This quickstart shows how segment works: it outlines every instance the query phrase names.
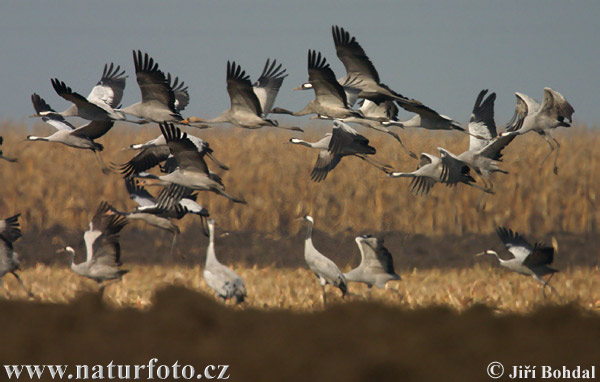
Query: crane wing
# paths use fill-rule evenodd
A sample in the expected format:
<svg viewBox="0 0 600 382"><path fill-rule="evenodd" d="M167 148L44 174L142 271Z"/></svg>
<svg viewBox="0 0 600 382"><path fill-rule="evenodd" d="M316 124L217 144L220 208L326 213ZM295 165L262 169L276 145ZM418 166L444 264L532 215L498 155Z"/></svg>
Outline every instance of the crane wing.
<svg viewBox="0 0 600 382"><path fill-rule="evenodd" d="M175 114L177 113L175 109L175 96L173 91L169 85L164 73L158 69L158 64L146 53L142 56L142 51L133 51L134 64L136 73L136 79L140 88L142 101L143 103L158 102L166 107Z"/></svg>
<svg viewBox="0 0 600 382"><path fill-rule="evenodd" d="M179 82L179 78L175 77L173 81L170 73L167 73L167 81L170 88L174 91L175 102L174 106L176 111L180 112L186 108L189 103L190 98L189 95L188 88L183 81Z"/></svg>
<svg viewBox="0 0 600 382"><path fill-rule="evenodd" d="M109 67L107 63L104 66L103 73L101 79L94 87L86 99L90 102L98 105L103 104L107 105L111 108L115 108L121 103L126 82L125 70L121 71L119 64L115 68L114 63L111 63Z"/></svg>
<svg viewBox="0 0 600 382"><path fill-rule="evenodd" d="M22 233L20 229L20 225L18 220L21 214L17 214L15 215L0 221L0 239L1 239L11 246L12 246L12 243L22 237Z"/></svg>
<svg viewBox="0 0 600 382"><path fill-rule="evenodd" d="M75 130L74 126L66 120L63 116L55 112L55 110L51 108L47 102L36 93L33 93L31 97L32 103L37 115L41 115L44 113L42 117L43 121L49 124L58 130Z"/></svg>
<svg viewBox="0 0 600 382"><path fill-rule="evenodd" d="M73 92L71 88L67 86L64 82L55 78L51 80L51 82L54 89L58 95L76 105L79 110L86 109L95 114L107 114L106 108L100 107L103 105L98 105L89 101L84 97L77 92Z"/></svg>
<svg viewBox="0 0 600 382"><path fill-rule="evenodd" d="M325 179L330 171L332 171L339 163L342 157L341 155L334 154L327 150L320 150L314 167L311 173L311 181L319 182Z"/></svg>
<svg viewBox="0 0 600 382"><path fill-rule="evenodd" d="M248 75L246 73L241 67L234 62L227 61L227 89L230 99L232 110L239 109L252 112L258 116L263 116L262 108L259 100L255 93Z"/></svg>
<svg viewBox="0 0 600 382"><path fill-rule="evenodd" d="M170 152L170 148L166 145L151 146L143 149L130 160L119 167L121 174L125 177L129 177L133 175L147 170L158 165L169 158Z"/></svg>
<svg viewBox="0 0 600 382"><path fill-rule="evenodd" d="M554 254L554 248L546 246L542 243L535 243L532 253L523 260L523 265L527 266L532 267L543 265L548 265L553 262Z"/></svg>
<svg viewBox="0 0 600 382"><path fill-rule="evenodd" d="M496 98L496 93L491 93L485 100L484 98L489 90L485 89L478 94L470 119L468 126L468 130L470 134L470 139L469 150L476 151L486 146L489 142L491 140L497 136L496 125L494 119L494 102ZM485 139L480 139L475 136L483 137Z"/></svg>
<svg viewBox="0 0 600 382"><path fill-rule="evenodd" d="M187 133L183 132L177 127L172 124L166 123L159 125L162 133L165 137L171 153L175 158L180 169L190 169L194 171L202 172L208 175L209 173L208 168L197 147L187 136Z"/></svg>
<svg viewBox="0 0 600 382"><path fill-rule="evenodd" d="M503 227L497 227L496 232L499 237L504 244L506 248L514 257L522 262L533 252L533 248L529 242L522 236L518 233L514 232L510 229Z"/></svg>
<svg viewBox="0 0 600 382"><path fill-rule="evenodd" d="M72 135L90 139L93 140L101 137L104 135L113 127L114 123L113 121L108 121L96 120L88 123L76 129L71 133Z"/></svg>
<svg viewBox="0 0 600 382"><path fill-rule="evenodd" d="M342 62L348 74L359 74L372 78L376 83L380 82L378 73L373 64L361 46L356 40L355 37L351 36L344 28L337 26L332 26L332 33L337 55Z"/></svg>
<svg viewBox="0 0 600 382"><path fill-rule="evenodd" d="M261 116L265 117L269 114L274 104L277 95L284 80L287 76L286 69L282 69L282 64L277 65L276 59L271 62L268 58L260 76L257 81L253 86L254 92L259 100L263 115Z"/></svg>
<svg viewBox="0 0 600 382"><path fill-rule="evenodd" d="M574 113L574 109L566 100L563 95L559 93L550 88L546 87L544 90L544 96L541 107L541 112L546 114L560 121L567 119L570 123L572 120L572 114Z"/></svg>
<svg viewBox="0 0 600 382"><path fill-rule="evenodd" d="M309 81L313 88L317 101L348 108L348 102L344 88L337 80L332 70L324 57L322 57L320 52L309 50L308 53L308 65Z"/></svg>

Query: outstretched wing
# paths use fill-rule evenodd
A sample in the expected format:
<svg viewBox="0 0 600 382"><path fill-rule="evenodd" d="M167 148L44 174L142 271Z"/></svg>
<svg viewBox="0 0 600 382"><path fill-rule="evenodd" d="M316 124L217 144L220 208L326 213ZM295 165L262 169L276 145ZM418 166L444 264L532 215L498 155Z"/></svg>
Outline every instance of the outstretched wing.
<svg viewBox="0 0 600 382"><path fill-rule="evenodd" d="M544 90L544 96L541 107L541 112L545 113L550 116L562 122L566 119L570 122L572 121L572 114L574 113L574 109L566 99L559 93L550 88L546 87Z"/></svg>
<svg viewBox="0 0 600 382"><path fill-rule="evenodd" d="M231 109L242 109L248 111L250 111L258 116L263 116L262 108L258 98L255 93L249 77L241 67L234 62L227 61L227 89L230 99L231 105Z"/></svg>
<svg viewBox="0 0 600 382"><path fill-rule="evenodd" d="M332 26L332 32L337 55L342 62L348 74L355 74L359 73L371 77L374 81L378 83L380 82L378 73L371 61L363 49L353 36L350 35L344 28L337 26Z"/></svg>
<svg viewBox="0 0 600 382"><path fill-rule="evenodd" d="M125 70L121 71L119 64L115 67L114 63L111 63L109 67L107 63L104 66L103 73L100 80L88 95L87 100L95 104L103 104L107 105L111 108L115 108L121 103L126 82Z"/></svg>
<svg viewBox="0 0 600 382"><path fill-rule="evenodd" d="M164 135L171 153L175 158L179 167L182 169L190 169L194 171L202 172L208 175L209 173L208 168L197 147L187 136L187 133L183 132L177 127L169 123L159 124L162 134Z"/></svg>
<svg viewBox="0 0 600 382"><path fill-rule="evenodd" d="M130 160L124 164L120 165L119 169L124 177L129 177L135 174L146 171L151 168L157 166L168 158L170 154L170 148L166 145L159 145L157 146L151 146L143 149Z"/></svg>
<svg viewBox="0 0 600 382"><path fill-rule="evenodd" d="M164 73L158 68L158 64L146 53L142 56L142 51L133 51L134 64L136 73L136 79L141 91L142 103L149 103L154 101L166 106L171 111L176 114L175 105L175 96L173 91L169 85Z"/></svg>
<svg viewBox="0 0 600 382"><path fill-rule="evenodd" d="M51 80L51 82L54 89L58 95L76 105L79 110L86 109L95 114L107 114L106 110L100 106L87 100L87 99L78 93L77 92L73 92L71 88L67 86L64 82L55 78Z"/></svg>
<svg viewBox="0 0 600 382"><path fill-rule="evenodd" d="M529 242L522 236L518 233L514 232L510 229L503 227L497 227L496 232L499 237L504 244L506 248L514 257L522 262L533 252L533 248Z"/></svg>
<svg viewBox="0 0 600 382"><path fill-rule="evenodd" d="M33 93L31 97L32 103L37 115L41 115L43 121L49 124L58 130L75 130L74 126L70 123L61 115L55 112L55 110L51 108L47 102L36 93Z"/></svg>
<svg viewBox="0 0 600 382"><path fill-rule="evenodd" d="M320 182L326 178L329 172L333 170L339 163L342 157L341 155L334 154L327 150L320 150L314 167L311 173L311 180L316 182Z"/></svg>
<svg viewBox="0 0 600 382"><path fill-rule="evenodd" d="M496 94L492 93L486 98L484 99L488 91L487 89L483 89L479 94L476 100L468 126L468 130L471 135L470 138L469 150L476 151L486 146L491 140L497 136L497 132L494 117L494 102L496 98ZM475 136L483 137L485 139L480 139Z"/></svg>
<svg viewBox="0 0 600 382"><path fill-rule="evenodd" d="M72 135L91 139L92 140L102 137L104 135L113 127L114 123L113 121L107 121L95 120L97 121L92 121L76 129L72 133Z"/></svg>
<svg viewBox="0 0 600 382"><path fill-rule="evenodd" d="M272 61L272 64L268 58L262 72L256 83L253 85L253 89L260 103L262 111L262 116L265 117L270 113L277 95L285 77L287 78L286 69L282 69L282 64L277 65L276 59Z"/></svg>
<svg viewBox="0 0 600 382"><path fill-rule="evenodd" d="M335 105L339 105L343 107L348 107L348 103L344 89L335 77L334 73L324 57L322 57L320 52L309 50L308 53L308 65L309 81L315 92L316 97L319 101Z"/></svg>
<svg viewBox="0 0 600 382"><path fill-rule="evenodd" d="M367 268L373 273L383 273L392 275L395 274L392 255L387 248L383 245L384 243L383 239L371 237L363 237L359 242L362 249L361 253L362 257L360 266Z"/></svg>
<svg viewBox="0 0 600 382"><path fill-rule="evenodd" d="M553 262L554 252L554 248L546 246L542 243L535 243L533 250L529 256L527 256L523 262L523 265L530 267L533 267L543 265L548 265Z"/></svg>
<svg viewBox="0 0 600 382"><path fill-rule="evenodd" d="M17 214L15 215L0 221L0 239L1 239L11 246L13 242L17 240L22 237L22 233L20 229L20 225L18 220L21 214Z"/></svg>
<svg viewBox="0 0 600 382"><path fill-rule="evenodd" d="M167 73L167 81L174 93L175 99L175 103L174 105L177 112L180 112L186 108L189 103L190 97L189 98L188 88L183 81L179 82L179 78L175 77L173 81L170 73Z"/></svg>
<svg viewBox="0 0 600 382"><path fill-rule="evenodd" d="M369 146L369 140L365 137L361 135L355 130L347 124L338 120L334 120L333 123L332 136L329 145L329 151L335 154L341 154L349 148L355 149L356 153L375 154L375 149ZM367 151L362 152L364 148Z"/></svg>

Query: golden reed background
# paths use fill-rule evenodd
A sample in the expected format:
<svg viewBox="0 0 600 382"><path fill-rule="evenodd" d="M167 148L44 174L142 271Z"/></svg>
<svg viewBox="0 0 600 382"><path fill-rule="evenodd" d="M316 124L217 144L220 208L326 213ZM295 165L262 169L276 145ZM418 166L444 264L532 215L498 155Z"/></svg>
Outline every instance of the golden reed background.
<svg viewBox="0 0 600 382"><path fill-rule="evenodd" d="M387 179L383 173L356 158L346 158L322 183L314 183L308 178L317 156L317 150L282 143L295 136L310 141L319 140L326 128L310 128L303 134L280 131L274 129L250 130L228 127L215 127L207 130L183 129L208 141L219 159L232 169L227 172L219 170L208 160L208 167L222 175L229 194L244 196L249 205L238 205L212 193L201 192L199 200L224 229L264 232L278 236L297 232L302 225L293 222L296 217L310 212L315 218L318 229L331 234L340 233L351 227L356 230L387 231L427 234L460 234L464 232L491 232L496 225L506 225L515 230L535 234L562 231L575 233L598 232L597 194L600 190L600 130L581 126L556 132L561 146L558 177L552 173L551 157L541 168L540 163L550 148L537 134L532 133L515 139L505 151L503 167L510 175L494 174L497 194L488 198L485 212L478 212L475 207L481 192L462 185L452 189L437 184L428 197L413 196L408 189L409 179ZM39 122L30 130L25 125L5 122L0 127L5 155L19 157L17 164L0 161L0 217L20 212L24 229L44 229L57 225L83 230L100 201L106 200L123 210L135 207L128 197L119 174L103 175L90 152L70 148L60 144L24 141L27 134L46 135L53 131ZM106 136L97 140L105 146L104 157L106 162L122 163L134 155L132 151L120 151L128 145L157 137L159 130L155 124L140 128L118 123ZM437 154L437 147L442 146L457 154L468 147L468 136L460 133L397 129L406 144L415 153L427 152ZM402 171L414 171L417 162L406 155L397 142L387 135L373 130L359 129L377 149L376 158ZM191 224L189 219L179 224L184 231Z"/></svg>

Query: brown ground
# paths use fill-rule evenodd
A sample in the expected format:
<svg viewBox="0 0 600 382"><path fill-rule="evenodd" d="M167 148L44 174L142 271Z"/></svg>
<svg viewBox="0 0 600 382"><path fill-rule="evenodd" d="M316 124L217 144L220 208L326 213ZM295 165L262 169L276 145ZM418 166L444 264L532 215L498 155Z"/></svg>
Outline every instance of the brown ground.
<svg viewBox="0 0 600 382"><path fill-rule="evenodd" d="M226 308L199 294L181 288L171 288L158 293L150 311L131 309L114 310L105 306L96 295L86 295L69 305L0 301L0 364L36 363L73 365L78 364L147 364L150 358L159 358L158 364L191 364L198 370L209 364L229 364L231 381L435 381L440 380L487 381L486 368L491 361L503 362L508 372L512 365L550 365L555 367L596 366L600 357L600 318L572 307L546 307L527 317L516 315L495 316L488 308L474 307L458 315L454 310L434 307L413 311L366 303L337 305L321 313L302 314L285 311L271 312L251 310L240 311Z"/></svg>

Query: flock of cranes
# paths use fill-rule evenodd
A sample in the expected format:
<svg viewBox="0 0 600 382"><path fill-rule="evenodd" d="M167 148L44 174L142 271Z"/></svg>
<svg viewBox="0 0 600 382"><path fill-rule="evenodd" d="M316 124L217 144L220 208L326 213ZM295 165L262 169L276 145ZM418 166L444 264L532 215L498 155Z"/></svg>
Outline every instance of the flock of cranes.
<svg viewBox="0 0 600 382"><path fill-rule="evenodd" d="M74 91L64 82L55 78L50 81L57 94L73 104L62 112L57 112L36 92L31 97L35 115L57 130L47 137L28 136L26 140L62 143L72 148L92 151L104 173L121 172L130 198L139 205L130 212L119 211L106 202L100 204L84 236L87 255L85 262L74 264L75 251L71 246L63 249L72 256L71 270L100 283L120 279L127 271L121 269L119 234L129 219L138 219L172 234L171 254L180 231L175 221L189 214L200 216L202 229L209 238L204 275L206 282L220 298L243 302L247 296L244 282L234 271L217 261L214 245L215 221L197 201L199 191L211 191L236 203L246 204L245 198L228 193L220 176L208 168L206 157L222 170L230 169L216 158L208 142L185 132L181 128L207 129L212 124L228 123L241 128L254 129L273 127L301 133L302 129L295 126L282 126L268 114L311 115L317 119L332 120L332 130L315 143L293 137L287 142L319 150L310 178L316 182L323 182L344 157L358 157L393 178L411 178L409 188L418 195L426 195L437 182L452 187L462 183L483 191L482 196L495 193L491 175L497 172L507 174L500 166L504 148L518 136L534 130L547 141L551 150L542 163L554 152L554 170L556 174L559 143L551 133L558 127L569 127L574 109L561 94L545 87L542 104L523 94L516 92L517 102L513 118L502 131L498 132L494 119L495 94L483 89L477 96L468 126L464 126L418 101L402 95L383 83L375 67L355 37L339 26L332 26L332 34L337 55L347 72L338 80L323 54L314 50L308 50L308 80L294 90L313 90L315 97L302 110L294 111L275 106L276 97L287 75L285 67L269 58L255 83L235 61L227 62L226 80L231 106L213 119L181 116L190 101L187 85L177 77L162 71L152 57L141 51L133 51L135 73L142 100L124 108L121 104L127 77L119 65L105 65L100 79L86 98ZM307 265L316 275L323 289L322 302L326 303L325 285L329 284L341 290L343 296L348 293L348 282L360 282L383 289L390 280L401 280L394 268L391 254L380 239L365 235L355 238L361 254L361 264L344 275L334 263L315 248L312 241L313 218L307 215L302 218L308 225L304 254ZM554 250L541 244L531 245L520 235L502 227L496 231L514 259L504 260L491 250L481 253L496 255L501 265L516 272L532 276L546 286L543 276L557 272L551 268ZM158 123L161 135L147 142L132 144L124 149L138 151L128 162L107 166L101 154L103 145L95 141L109 132L116 121L137 124ZM442 147L437 147L438 155L423 152L417 157L392 129L405 127L460 131L469 137L469 149L457 155ZM415 171L408 172L395 171L392 167L373 158L376 151L367 138L356 131L350 123L392 135L411 158L420 159ZM17 215L0 221L0 284L5 273L12 273L31 296L17 273L19 261L12 244L21 236ZM397 119L399 107L416 114L406 122ZM79 117L90 122L77 127L67 121L68 117ZM157 197L150 194L143 186L164 186ZM10 162L17 160L0 152L0 158ZM148 172L157 165L161 174Z"/></svg>

